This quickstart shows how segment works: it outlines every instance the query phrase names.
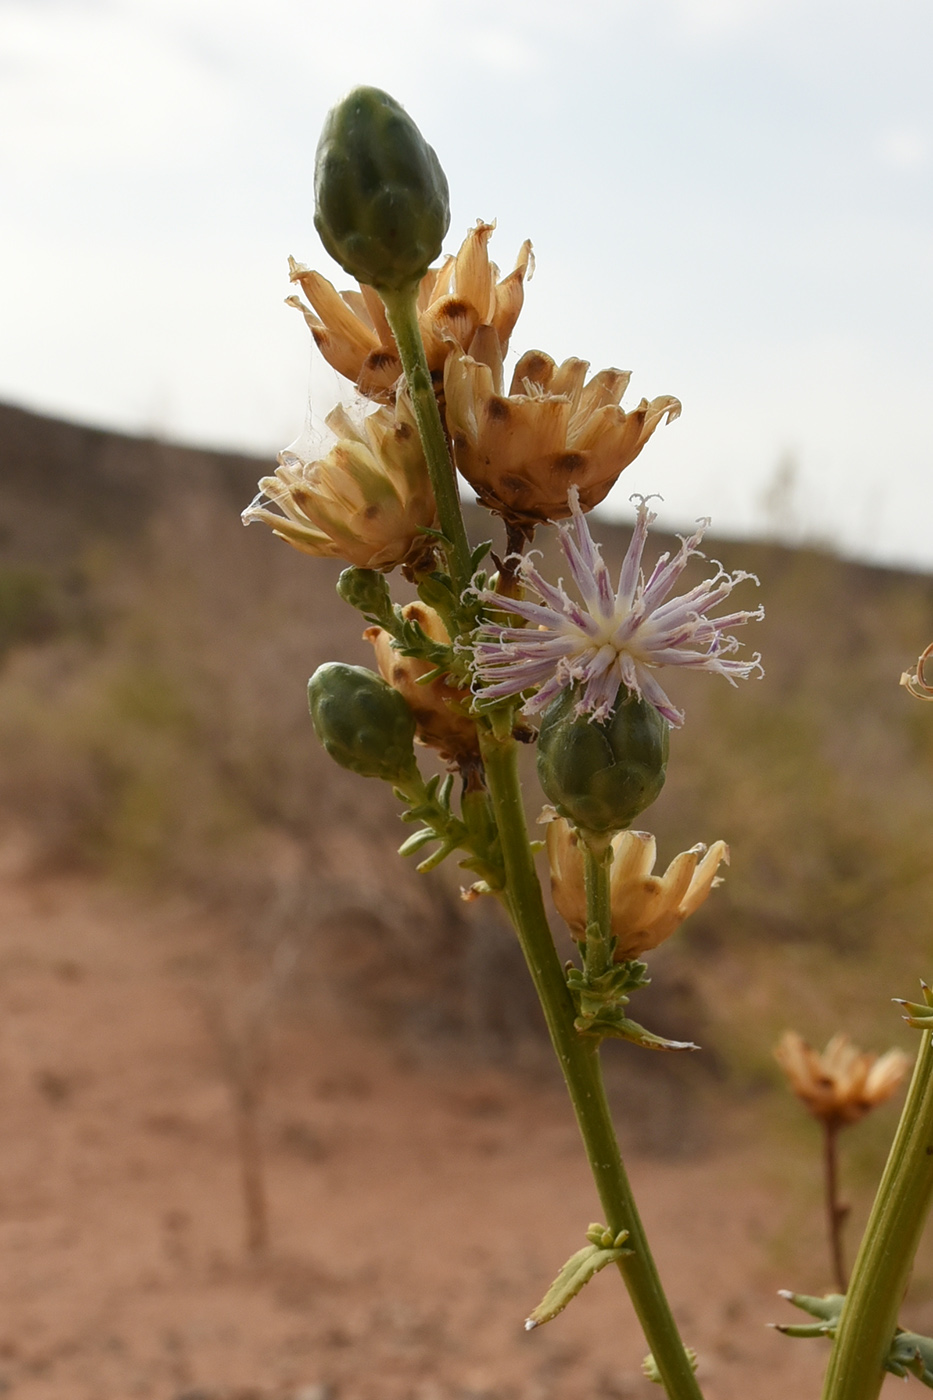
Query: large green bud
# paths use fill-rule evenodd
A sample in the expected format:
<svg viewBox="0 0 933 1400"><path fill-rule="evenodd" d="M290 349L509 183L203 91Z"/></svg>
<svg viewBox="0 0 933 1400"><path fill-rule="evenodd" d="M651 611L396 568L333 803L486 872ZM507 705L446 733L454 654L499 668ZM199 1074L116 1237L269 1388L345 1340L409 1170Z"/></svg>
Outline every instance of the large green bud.
<svg viewBox="0 0 933 1400"><path fill-rule="evenodd" d="M309 708L316 733L330 756L342 766L365 777L376 777L394 784L401 784L418 775L413 748L416 721L404 698L380 677L364 667L335 662L320 665L308 683Z"/></svg>
<svg viewBox="0 0 933 1400"><path fill-rule="evenodd" d="M325 121L317 150L315 170L315 225L328 253L360 282L381 290L398 291L417 283L440 252L449 223L448 184L436 154L403 108L388 94L376 88L359 87L332 108Z"/></svg>
<svg viewBox="0 0 933 1400"><path fill-rule="evenodd" d="M580 828L604 834L628 828L637 815L658 797L665 781L670 727L654 707L622 687L611 716L604 723L573 713L579 697L575 690L565 690L546 708L539 734L537 767L542 788L559 813Z"/></svg>

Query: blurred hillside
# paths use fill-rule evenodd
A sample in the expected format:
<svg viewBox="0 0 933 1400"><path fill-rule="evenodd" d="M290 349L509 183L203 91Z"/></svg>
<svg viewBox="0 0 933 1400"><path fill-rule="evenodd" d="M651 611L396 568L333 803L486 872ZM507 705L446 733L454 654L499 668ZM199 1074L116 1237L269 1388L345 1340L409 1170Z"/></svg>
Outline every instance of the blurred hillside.
<svg viewBox="0 0 933 1400"><path fill-rule="evenodd" d="M182 889L233 919L246 946L298 938L307 969L371 1022L507 1058L533 1057L540 1026L516 950L491 901L463 905L455 867L423 879L393 854L404 834L389 790L341 771L319 749L306 716L304 683L324 660L370 661L358 618L333 592L338 566L303 558L259 527L244 531L238 518L267 464L103 433L1 407L0 417L0 804L5 820L29 834L31 868L89 866L149 890ZM843 1027L872 1048L903 1042L888 998L909 993L930 966L933 878L933 712L898 689L898 676L933 636L933 579L767 544L715 541L709 554L758 574L768 619L742 639L763 654L767 678L733 689L715 676L675 676L671 693L687 710L687 726L673 738L668 788L643 823L658 834L662 862L698 840L727 839L733 852L728 880L677 939L654 957L655 985L643 998L640 1017L662 1032L698 1037L710 1053L684 1067L641 1055L637 1078L654 1104L668 1102L668 1137L682 1133L679 1084L719 1078L746 1091L774 1079L769 1047L788 1023L819 1040ZM627 532L600 521L607 557L619 558ZM480 539L490 525L476 513L471 532Z"/></svg>

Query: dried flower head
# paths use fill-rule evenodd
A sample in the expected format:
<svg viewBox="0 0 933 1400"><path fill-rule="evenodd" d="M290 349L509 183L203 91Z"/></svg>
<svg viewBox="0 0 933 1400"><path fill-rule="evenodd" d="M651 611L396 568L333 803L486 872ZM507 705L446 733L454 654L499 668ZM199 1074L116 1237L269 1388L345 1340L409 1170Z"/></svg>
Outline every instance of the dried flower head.
<svg viewBox="0 0 933 1400"><path fill-rule="evenodd" d="M362 634L374 646L378 667L384 679L402 694L415 717L417 737L422 744L435 749L448 761L469 767L478 761L479 745L475 722L465 711L471 704L471 692L452 683L448 676L437 676L426 682L421 679L436 669L429 662L404 655L393 646L390 634L381 627L372 626ZM420 602L406 604L402 610L405 620L417 623L432 641L448 645L450 640L443 622L435 610Z"/></svg>
<svg viewBox="0 0 933 1400"><path fill-rule="evenodd" d="M500 281L498 267L489 260L487 245L495 225L478 221L455 256L448 256L438 268L429 270L420 285L418 300L419 319L428 365L439 383L445 362L452 352L469 351L479 327L492 328L500 359L507 353L510 337L523 304L524 280L533 266L530 241L522 245L514 270ZM294 295L286 300L302 313L323 356L341 374L353 381L364 396L380 401L390 400L402 369L381 299L371 287L361 285L359 291L338 292L324 276L289 258L290 280L299 284L310 306Z"/></svg>
<svg viewBox="0 0 933 1400"><path fill-rule="evenodd" d="M583 692L576 710L601 720L610 713L621 686L650 702L673 727L684 721L655 677L660 666L680 666L716 672L733 682L762 669L758 655L745 662L730 657L740 644L727 630L763 616L762 608L711 618L707 615L728 597L738 582L758 579L742 570L730 574L717 565L717 573L677 598L668 596L692 556L701 556L698 546L710 521L704 521L673 557L663 554L646 581L641 568L648 529L656 516L640 498L636 523L616 590L572 488L569 501L572 523L558 525L560 544L583 603L577 603L558 585L545 581L526 554L517 566L520 578L542 601L504 599L487 589L478 595L489 608L517 615L532 626L507 628L488 621L479 628L474 648L476 677L485 700L534 692L524 705L526 714L543 710L562 690L579 683Z"/></svg>
<svg viewBox="0 0 933 1400"><path fill-rule="evenodd" d="M480 334L470 356L450 356L445 367L446 416L457 467L486 507L502 516L508 524L530 536L537 524L569 516L568 488L577 487L580 507L586 512L603 500L621 473L638 455L659 424L679 417L681 404L670 395L643 401L628 413L619 406L631 375L616 369L604 369L587 380L588 362L574 358L560 365L541 351L524 354L514 371L509 396L502 396L501 361L490 338Z"/></svg>
<svg viewBox="0 0 933 1400"><path fill-rule="evenodd" d="M617 940L614 956L616 961L632 960L663 942L705 901L711 890L723 882L717 871L722 861L729 862L729 849L723 841L716 841L709 849L701 843L675 857L662 877L653 874L657 848L653 834L626 830L612 837L611 894L611 931ZM576 830L563 817L548 822L546 840L554 903L576 940L584 939L587 919L584 874L584 856Z"/></svg>
<svg viewBox="0 0 933 1400"><path fill-rule="evenodd" d="M872 1053L861 1052L844 1033L835 1035L822 1052L815 1051L796 1031L785 1031L775 1049L775 1057L786 1075L794 1092L813 1116L831 1126L856 1123L872 1109L892 1096L906 1075L910 1063L908 1056L898 1049L892 1049L879 1057Z"/></svg>
<svg viewBox="0 0 933 1400"><path fill-rule="evenodd" d="M908 690L910 694L920 699L928 701L933 701L933 642L921 654L913 671L902 673L899 684ZM931 668L929 676L927 667Z"/></svg>
<svg viewBox="0 0 933 1400"><path fill-rule="evenodd" d="M325 420L339 440L321 460L305 460L290 449L282 452L274 475L260 479L258 496L242 514L244 525L261 520L295 548L312 555L342 558L359 567L388 571L400 564L414 570L428 566L433 556L431 541L422 531L436 527L436 508L421 444L407 395L399 394L396 412L383 406L356 424L340 405Z"/></svg>

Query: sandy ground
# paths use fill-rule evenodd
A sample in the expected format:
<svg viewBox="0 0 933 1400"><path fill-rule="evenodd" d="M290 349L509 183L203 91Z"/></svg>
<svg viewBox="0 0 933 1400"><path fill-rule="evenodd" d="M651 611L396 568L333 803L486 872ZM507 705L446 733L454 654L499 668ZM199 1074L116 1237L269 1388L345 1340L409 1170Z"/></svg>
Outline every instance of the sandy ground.
<svg viewBox="0 0 933 1400"><path fill-rule="evenodd" d="M555 1089L485 1069L434 1068L380 1042L304 1019L276 1031L261 1118L271 1239L267 1257L251 1262L246 1253L231 1096L197 990L197 978L222 944L222 932L180 907L149 908L79 879L0 881L0 1294L0 1394L31 1400L404 1400L636 1400L661 1393L641 1377L642 1340L617 1274L607 1269L556 1321L527 1336L521 1323L598 1211L565 1099ZM638 1159L631 1164L636 1191L685 1337L700 1353L700 1374L708 1400L783 1400L818 1396L824 1345L787 1341L764 1326L783 1314L772 1242L778 1205L749 1184L748 1142L685 1163Z"/></svg>

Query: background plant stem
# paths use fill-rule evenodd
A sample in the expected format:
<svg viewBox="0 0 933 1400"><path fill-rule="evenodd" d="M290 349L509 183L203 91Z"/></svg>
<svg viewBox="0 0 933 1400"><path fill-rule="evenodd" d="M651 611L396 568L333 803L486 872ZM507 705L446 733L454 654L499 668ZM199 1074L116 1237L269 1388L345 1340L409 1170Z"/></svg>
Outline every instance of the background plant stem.
<svg viewBox="0 0 933 1400"><path fill-rule="evenodd" d="M923 1031L921 1045L901 1118L854 1267L824 1383L823 1400L877 1400L885 1377L884 1361L896 1329L898 1314L933 1195L933 1036Z"/></svg>
<svg viewBox="0 0 933 1400"><path fill-rule="evenodd" d="M842 1232L845 1221L849 1213L849 1206L839 1203L838 1194L838 1133L841 1125L837 1121L823 1120L824 1140L824 1175L828 1233L834 1276L839 1292L845 1293L847 1289L847 1278L843 1255Z"/></svg>
<svg viewBox="0 0 933 1400"><path fill-rule="evenodd" d="M481 745L502 845L507 881L507 904L541 1003L551 1039L567 1084L608 1227L615 1233L626 1228L633 1253L617 1263L670 1400L703 1400L655 1266L621 1158L603 1084L597 1042L583 1037L574 1028L575 1009L552 937L528 839L517 766L516 744L512 739L500 740L481 728Z"/></svg>

